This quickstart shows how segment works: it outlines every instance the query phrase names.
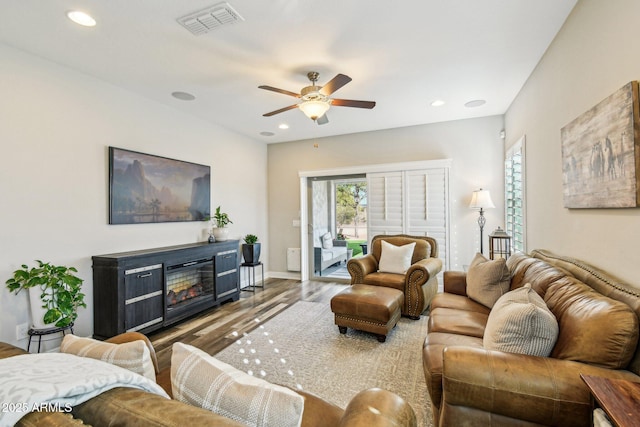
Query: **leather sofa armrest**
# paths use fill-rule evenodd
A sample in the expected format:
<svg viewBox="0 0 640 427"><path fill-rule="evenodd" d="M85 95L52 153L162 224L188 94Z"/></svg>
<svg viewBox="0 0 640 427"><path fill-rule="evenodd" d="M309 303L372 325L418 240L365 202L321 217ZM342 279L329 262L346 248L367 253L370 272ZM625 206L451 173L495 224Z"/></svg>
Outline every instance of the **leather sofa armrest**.
<svg viewBox="0 0 640 427"><path fill-rule="evenodd" d="M417 426L416 416L410 405L403 399L397 395L391 392L377 388L365 390L360 392L349 402L338 425L341 427L375 427L400 426L413 427Z"/></svg>
<svg viewBox="0 0 640 427"><path fill-rule="evenodd" d="M461 419L468 420L471 413L478 424L482 424L496 417L506 417L546 425L579 426L590 425L592 413L590 392L580 377L581 373L591 375L619 378L640 382L640 377L628 371L613 370L571 361L486 350L477 348L451 346L444 349L443 378L443 397L440 413L440 425L461 425Z"/></svg>
<svg viewBox="0 0 640 427"><path fill-rule="evenodd" d="M422 312L431 301L438 291L436 275L442 270L442 260L438 258L425 258L411 265L406 274L405 279L404 297L405 297L403 313L413 319L419 318Z"/></svg>
<svg viewBox="0 0 640 427"><path fill-rule="evenodd" d="M350 259L347 264L347 268L350 274L351 278L351 284L355 284L362 283L365 276L376 271L378 267L378 264L375 258L371 253L362 257Z"/></svg>
<svg viewBox="0 0 640 427"><path fill-rule="evenodd" d="M466 289L466 273L459 271L445 271L443 274L443 290L448 293L455 294L463 296L467 296Z"/></svg>
<svg viewBox="0 0 640 427"><path fill-rule="evenodd" d="M438 258L425 258L411 265L406 274L406 283L409 284L421 285L427 282L432 277L436 276L442 270L442 260Z"/></svg>
<svg viewBox="0 0 640 427"><path fill-rule="evenodd" d="M314 394L300 390L289 388L304 397L304 408L302 418L301 427L311 427L336 426L344 413L343 409L322 399Z"/></svg>
<svg viewBox="0 0 640 427"><path fill-rule="evenodd" d="M117 344L121 344L130 342L140 340L144 341L148 348L150 352L151 357L156 375L159 374L159 370L157 358L155 350L152 344L148 338L144 335L138 332L126 332L104 340L107 342Z"/></svg>

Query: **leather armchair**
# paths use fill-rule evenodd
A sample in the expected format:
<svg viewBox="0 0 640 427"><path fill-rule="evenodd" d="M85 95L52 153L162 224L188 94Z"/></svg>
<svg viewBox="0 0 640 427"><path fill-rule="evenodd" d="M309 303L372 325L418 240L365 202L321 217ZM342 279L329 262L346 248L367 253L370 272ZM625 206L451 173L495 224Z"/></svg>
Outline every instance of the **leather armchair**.
<svg viewBox="0 0 640 427"><path fill-rule="evenodd" d="M404 293L404 300L401 310L402 315L415 319L419 319L421 314L428 306L438 290L437 275L442 270L442 262L438 257L438 248L436 240L430 237L422 236L396 235L379 235L372 238L370 253L366 256L349 260L347 267L351 277L351 284L363 284L396 288ZM397 246L401 246L416 242L412 258L412 264L405 274L398 274L379 272L378 267L382 250L381 245L382 240Z"/></svg>

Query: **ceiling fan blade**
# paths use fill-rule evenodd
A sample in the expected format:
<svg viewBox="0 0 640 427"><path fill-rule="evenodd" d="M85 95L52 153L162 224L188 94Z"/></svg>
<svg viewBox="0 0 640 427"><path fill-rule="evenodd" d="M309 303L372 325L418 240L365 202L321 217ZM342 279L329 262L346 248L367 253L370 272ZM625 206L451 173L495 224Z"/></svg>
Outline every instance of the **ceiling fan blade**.
<svg viewBox="0 0 640 427"><path fill-rule="evenodd" d="M330 104L337 106L351 107L371 109L375 107L376 103L377 102L371 101L348 100L344 99L332 99Z"/></svg>
<svg viewBox="0 0 640 427"><path fill-rule="evenodd" d="M266 85L262 85L258 88L271 91L287 95L298 98L302 97L301 96L300 94L285 90Z"/></svg>
<svg viewBox="0 0 640 427"><path fill-rule="evenodd" d="M350 77L343 74L337 74L334 78L322 87L319 92L327 97L333 93L348 83L352 80Z"/></svg>
<svg viewBox="0 0 640 427"><path fill-rule="evenodd" d="M268 117L287 111L298 107L298 104L294 104L268 113L263 114L264 117Z"/></svg>
<svg viewBox="0 0 640 427"><path fill-rule="evenodd" d="M326 124L329 122L326 112L325 114L317 119L316 120L317 124L320 125Z"/></svg>

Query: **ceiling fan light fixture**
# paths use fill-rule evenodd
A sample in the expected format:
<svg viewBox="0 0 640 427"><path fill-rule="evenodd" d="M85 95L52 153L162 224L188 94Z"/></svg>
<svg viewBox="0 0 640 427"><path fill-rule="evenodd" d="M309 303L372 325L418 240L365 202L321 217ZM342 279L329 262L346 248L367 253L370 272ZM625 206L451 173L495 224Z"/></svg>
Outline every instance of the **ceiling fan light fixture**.
<svg viewBox="0 0 640 427"><path fill-rule="evenodd" d="M330 107L330 102L326 100L312 100L314 99L304 101L298 105L298 108L303 111L305 115L314 121L321 117L327 112Z"/></svg>

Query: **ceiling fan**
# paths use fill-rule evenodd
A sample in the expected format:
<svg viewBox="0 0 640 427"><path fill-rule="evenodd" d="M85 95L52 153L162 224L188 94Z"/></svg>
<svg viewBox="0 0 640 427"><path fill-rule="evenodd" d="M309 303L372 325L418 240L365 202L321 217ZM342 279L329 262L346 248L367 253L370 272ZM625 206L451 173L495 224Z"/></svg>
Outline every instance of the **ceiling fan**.
<svg viewBox="0 0 640 427"><path fill-rule="evenodd" d="M370 109L374 108L376 103L372 101L362 101L330 98L330 95L351 81L350 77L343 74L338 74L324 86L317 86L316 83L319 76L318 72L312 71L306 74L312 84L303 88L300 94L270 86L262 85L258 88L280 93L301 99L301 102L264 114L263 117L268 117L296 108L300 108L304 113L308 117L320 125L328 123L326 112L332 105L337 106L352 107Z"/></svg>

